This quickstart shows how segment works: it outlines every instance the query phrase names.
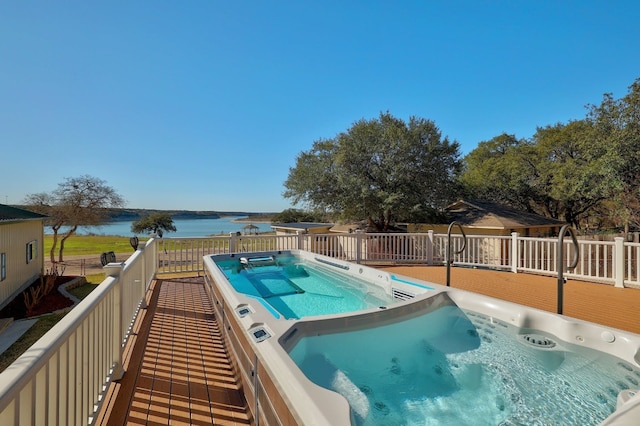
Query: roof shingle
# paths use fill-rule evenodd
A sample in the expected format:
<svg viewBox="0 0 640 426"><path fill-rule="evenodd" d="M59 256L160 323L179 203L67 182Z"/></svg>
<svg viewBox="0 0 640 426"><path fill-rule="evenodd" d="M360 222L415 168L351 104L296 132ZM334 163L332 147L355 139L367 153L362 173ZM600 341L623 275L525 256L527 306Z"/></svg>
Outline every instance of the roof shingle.
<svg viewBox="0 0 640 426"><path fill-rule="evenodd" d="M2 204L0 204L0 222L26 221L27 220L42 220L47 218L47 216L42 214L37 213L27 210L23 209Z"/></svg>
<svg viewBox="0 0 640 426"><path fill-rule="evenodd" d="M522 211L506 206L486 201L470 200L461 200L447 207L446 211L449 218L467 226L491 228L519 228L536 227L561 226L565 223L556 219L546 217L536 214Z"/></svg>

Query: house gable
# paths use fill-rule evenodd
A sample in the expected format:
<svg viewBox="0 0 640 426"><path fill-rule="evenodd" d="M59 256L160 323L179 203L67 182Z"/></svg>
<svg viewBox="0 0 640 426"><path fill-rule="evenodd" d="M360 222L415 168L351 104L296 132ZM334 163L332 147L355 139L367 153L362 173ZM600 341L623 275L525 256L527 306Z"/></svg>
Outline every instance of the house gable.
<svg viewBox="0 0 640 426"><path fill-rule="evenodd" d="M0 204L0 309L8 303L43 273L44 229L43 222L47 216L10 206Z"/></svg>
<svg viewBox="0 0 640 426"><path fill-rule="evenodd" d="M524 236L533 236L542 237L556 234L565 223L559 220L519 210L492 202L462 199L448 206L444 211L447 218L446 223L418 224L408 224L410 232L423 232L432 231L436 233L447 233L449 224L455 221L470 232L480 235L509 235L513 232L517 232ZM457 233L455 226L452 232Z"/></svg>
<svg viewBox="0 0 640 426"><path fill-rule="evenodd" d="M536 214L522 211L495 203L484 201L477 201L461 200L452 204L446 208L447 215L451 221L455 221L464 226L497 229L512 229L561 227L565 223L557 219L549 218Z"/></svg>

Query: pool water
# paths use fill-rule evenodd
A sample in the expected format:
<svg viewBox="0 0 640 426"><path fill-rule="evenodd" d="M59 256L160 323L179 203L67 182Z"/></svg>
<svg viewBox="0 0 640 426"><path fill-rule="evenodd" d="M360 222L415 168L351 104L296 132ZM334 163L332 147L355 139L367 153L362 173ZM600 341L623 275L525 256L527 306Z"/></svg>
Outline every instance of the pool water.
<svg viewBox="0 0 640 426"><path fill-rule="evenodd" d="M248 267L237 260L221 260L215 262L225 275L236 291L256 298L268 306L276 317L282 316L287 319L297 319L310 316L342 313L389 305L396 301L381 288L356 278L340 274L322 266L303 261L294 256L284 255L278 257L276 264L267 264Z"/></svg>
<svg viewBox="0 0 640 426"><path fill-rule="evenodd" d="M550 344L547 348L533 346L512 326L474 312L464 311L454 305L447 305L425 314L368 329L304 337L290 350L290 356L310 380L323 387L341 393L349 402L354 423L358 425L466 425L594 425L600 423L615 410L617 394L622 390L639 386L640 370L613 356L563 342L556 338L536 331L533 340Z"/></svg>

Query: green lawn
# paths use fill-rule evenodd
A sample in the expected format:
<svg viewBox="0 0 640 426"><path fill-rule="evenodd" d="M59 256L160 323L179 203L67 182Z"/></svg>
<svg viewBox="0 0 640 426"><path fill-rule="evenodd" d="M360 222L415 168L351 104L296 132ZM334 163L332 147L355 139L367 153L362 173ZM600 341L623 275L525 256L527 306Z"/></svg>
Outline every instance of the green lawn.
<svg viewBox="0 0 640 426"><path fill-rule="evenodd" d="M64 314L51 314L39 318L37 322L11 346L7 350L0 354L0 372L4 371L12 363L23 353L50 329L59 321L64 317Z"/></svg>
<svg viewBox="0 0 640 426"><path fill-rule="evenodd" d="M95 283L87 282L87 283L75 288L71 289L68 290L70 294L71 294L79 299L83 299L96 288L99 284L100 283Z"/></svg>
<svg viewBox="0 0 640 426"><path fill-rule="evenodd" d="M65 240L64 255L92 255L112 251L116 253L134 252L129 241L129 237L111 236L84 236L74 235ZM44 240L44 247L45 253L48 257L53 241L53 235L45 235ZM61 242L59 237L57 251ZM147 239L140 239L141 244Z"/></svg>

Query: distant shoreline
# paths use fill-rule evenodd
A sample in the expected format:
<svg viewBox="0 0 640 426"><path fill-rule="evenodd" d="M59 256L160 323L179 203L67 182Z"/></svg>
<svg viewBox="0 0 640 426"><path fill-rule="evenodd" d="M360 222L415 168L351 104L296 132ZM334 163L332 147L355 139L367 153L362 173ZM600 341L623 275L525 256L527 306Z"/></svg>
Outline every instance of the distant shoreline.
<svg viewBox="0 0 640 426"><path fill-rule="evenodd" d="M247 216L251 218L256 218L255 222L264 223L268 223L271 217L277 213L265 212L253 212L231 211L202 211L180 210L166 210L144 209L132 209L122 208L120 209L109 209L107 214L110 222L130 221L134 221L153 213L162 213L171 216L173 220L208 219L215 219L242 216Z"/></svg>
<svg viewBox="0 0 640 426"><path fill-rule="evenodd" d="M164 237L192 237L214 235L227 235L231 232L246 232L248 228L253 232L272 232L271 224L267 220L267 216L255 216L252 218L248 218L242 217L204 218L205 217L189 218L173 218L173 222L176 228L176 232L167 232ZM114 221L95 226L79 226L75 233L77 235L109 235L132 236L131 227L134 221ZM53 234L49 225L45 229L45 234ZM64 227L60 230L60 234L68 231L69 227Z"/></svg>
<svg viewBox="0 0 640 426"><path fill-rule="evenodd" d="M272 221L266 218L258 219L247 217L245 218L234 219L230 221L232 222L241 223L255 223L270 224L271 222Z"/></svg>

